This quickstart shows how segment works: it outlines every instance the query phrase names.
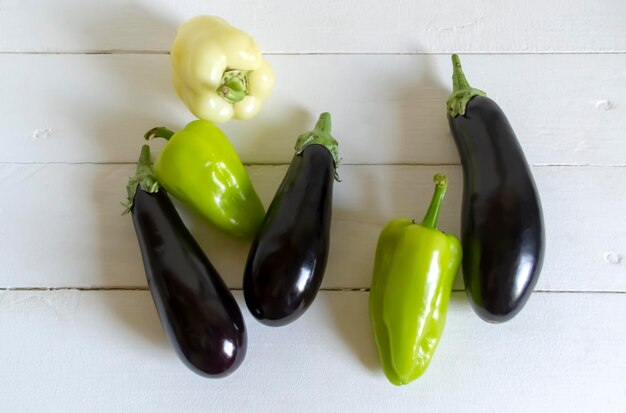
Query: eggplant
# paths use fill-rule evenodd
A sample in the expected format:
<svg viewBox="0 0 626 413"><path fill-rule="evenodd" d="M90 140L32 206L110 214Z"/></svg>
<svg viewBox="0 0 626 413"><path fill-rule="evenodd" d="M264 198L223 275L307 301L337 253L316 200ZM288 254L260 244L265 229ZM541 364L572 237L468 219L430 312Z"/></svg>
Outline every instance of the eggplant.
<svg viewBox="0 0 626 413"><path fill-rule="evenodd" d="M244 360L247 347L247 334L241 310L230 291L184 224L165 190L159 187L150 165L150 149L144 144L137 168L137 175L130 179L128 188L129 196L128 209L131 213L142 256L149 288L162 325L179 358L193 371L201 376L213 378L223 377L235 371Z"/></svg>
<svg viewBox="0 0 626 413"><path fill-rule="evenodd" d="M539 277L543 263L545 239L542 209L538 192L530 169L515 133L501 108L482 91L471 87L464 76L458 56L452 55L454 90L448 102L448 115L449 125L461 159L463 174L462 236L463 254L462 266L467 296L477 314L485 321L496 323L510 320L521 310L529 298Z"/></svg>
<svg viewBox="0 0 626 413"><path fill-rule="evenodd" d="M273 199L259 230L252 244L245 267L243 288L246 305L254 317L264 324L271 326L281 326L289 323L301 316L312 303L320 287L326 266L329 250L333 184L336 176L337 156L337 142L330 134L331 122L329 113L323 113L314 130L299 136L296 145L296 151L288 170Z"/></svg>

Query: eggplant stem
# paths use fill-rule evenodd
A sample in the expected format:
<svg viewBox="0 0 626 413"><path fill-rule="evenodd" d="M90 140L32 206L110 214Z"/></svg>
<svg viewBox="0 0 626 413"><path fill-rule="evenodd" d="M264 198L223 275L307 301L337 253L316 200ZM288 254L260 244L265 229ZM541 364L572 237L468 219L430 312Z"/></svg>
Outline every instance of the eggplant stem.
<svg viewBox="0 0 626 413"><path fill-rule="evenodd" d="M453 93L457 92L462 89L469 88L471 87L468 82L463 71L460 59L457 54L453 54L451 58L453 65Z"/></svg>
<svg viewBox="0 0 626 413"><path fill-rule="evenodd" d="M309 146L315 144L321 145L327 148L333 157L335 168L336 170L339 165L340 159L338 155L338 141L330 134L332 125L331 116L328 112L324 112L320 116L313 130L300 135L297 140L295 146L296 155L301 154L304 149ZM335 179L340 182L340 180L336 172L335 175Z"/></svg>
<svg viewBox="0 0 626 413"><path fill-rule="evenodd" d="M447 105L448 115L453 118L459 115L465 115L467 106L471 99L476 96L487 96L484 91L471 87L468 82L463 71L459 56L455 54L452 55L453 71L452 79L453 83L453 90L447 101Z"/></svg>
<svg viewBox="0 0 626 413"><path fill-rule="evenodd" d="M151 162L150 147L147 145L143 145L139 159L137 163L135 176L129 177L127 188L128 197L127 202L121 204L125 206L125 210L123 214L129 213L132 208L135 195L138 188L149 193L156 193L159 189L159 185L153 170Z"/></svg>

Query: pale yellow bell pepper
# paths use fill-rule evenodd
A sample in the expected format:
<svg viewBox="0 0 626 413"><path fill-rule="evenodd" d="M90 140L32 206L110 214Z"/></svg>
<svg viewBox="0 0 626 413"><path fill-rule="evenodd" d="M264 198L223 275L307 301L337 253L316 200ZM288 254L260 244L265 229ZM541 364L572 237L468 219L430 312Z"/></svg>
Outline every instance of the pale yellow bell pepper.
<svg viewBox="0 0 626 413"><path fill-rule="evenodd" d="M263 57L255 40L247 34L231 26L221 18L213 16L196 16L179 27L171 49L171 61L173 69L173 81L177 94L187 107L196 117L214 122L225 122L232 118L239 119L248 119L256 115L264 102L271 93L274 83L274 74L272 68Z"/></svg>

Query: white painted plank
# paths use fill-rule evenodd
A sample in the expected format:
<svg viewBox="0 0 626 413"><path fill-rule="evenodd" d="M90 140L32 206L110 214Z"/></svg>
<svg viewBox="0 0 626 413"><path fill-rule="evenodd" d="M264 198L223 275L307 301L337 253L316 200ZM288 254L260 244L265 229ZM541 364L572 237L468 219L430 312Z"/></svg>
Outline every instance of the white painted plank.
<svg viewBox="0 0 626 413"><path fill-rule="evenodd" d="M296 136L311 129L320 111L331 111L344 163L394 163L423 164L458 163L458 156L450 135L445 112L445 101L451 89L451 65L449 56L274 56L270 58L277 74L276 90L258 117L250 121L228 123L224 128L246 163L284 163L290 161ZM168 56L127 55L0 55L0 109L2 124L0 162L133 162L137 146L146 130L161 123L177 130L192 118L177 98L170 83ZM470 81L488 92L505 109L531 164L623 164L626 157L623 133L626 128L626 55L520 55L492 56L464 56L463 61Z"/></svg>
<svg viewBox="0 0 626 413"><path fill-rule="evenodd" d="M0 165L0 193L3 197L0 207L0 287L33 287L146 286L145 278L136 239L130 217L120 215L127 177L134 171L132 165ZM544 269L537 288L543 290L626 291L626 223L623 218L625 167L534 167L534 172L542 199L546 223L547 245ZM450 176L450 186L442 211L439 227L458 236L461 196L461 175L459 166L340 166L341 181L335 187L330 259L323 286L329 288L364 288L369 286L375 248L379 232L388 220L400 215L421 219L429 203L433 188L431 176L440 171ZM186 221L207 254L230 286L239 288L249 243L226 236L211 228L200 218L183 210ZM286 166L257 166L249 168L251 177L264 203L268 205L286 170ZM460 277L455 287L462 288Z"/></svg>
<svg viewBox="0 0 626 413"><path fill-rule="evenodd" d="M492 0L401 1L397 0L383 2L350 0L338 3L327 0L306 0L295 3L284 0L268 3L249 0L207 3L194 0L171 1L165 0L114 0L91 2L76 0L26 0L3 2L0 11L0 51L86 51L115 50L168 51L178 24L199 13L218 15L253 35L264 49L271 52L399 52L578 52L585 51L626 52L626 33L623 22L626 9L624 1L603 0L595 2L580 0L561 1L529 0L521 2L503 2Z"/></svg>
<svg viewBox="0 0 626 413"><path fill-rule="evenodd" d="M430 368L422 378L400 389L388 383L380 370L368 322L367 293L322 292L307 313L295 323L281 328L270 328L257 323L243 307L249 335L249 349L244 363L233 375L221 380L204 379L187 370L177 359L162 330L148 292L30 292L0 292L0 362L2 366L0 401L4 410L14 412L51 411L77 412L152 411L315 412L323 411L406 412L424 411L517 412L539 411L562 412L622 412L626 406L626 331L622 326L626 311L626 294L535 294L519 317L503 325L489 325L474 315L462 293L453 293L445 331ZM237 292L238 302L245 307L241 293Z"/></svg>

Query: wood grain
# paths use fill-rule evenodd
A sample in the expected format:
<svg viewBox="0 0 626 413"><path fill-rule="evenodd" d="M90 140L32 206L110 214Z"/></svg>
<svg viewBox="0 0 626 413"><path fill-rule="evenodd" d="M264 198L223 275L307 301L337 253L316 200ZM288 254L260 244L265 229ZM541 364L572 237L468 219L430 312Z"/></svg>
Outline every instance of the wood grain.
<svg viewBox="0 0 626 413"><path fill-rule="evenodd" d="M267 105L253 122L230 122L223 127L246 163L289 163L296 136L312 128L319 113L329 110L333 117L333 133L340 141L340 153L345 164L458 164L458 156L449 132L445 111L445 101L451 89L451 65L449 56L270 56L277 73L277 86ZM175 129L181 128L192 118L176 97L170 84L168 56L127 55L0 55L0 112L3 116L3 132L0 136L0 162L134 162L138 145L147 129L163 124ZM503 108L515 130L531 164L624 165L626 157L623 133L626 128L626 55L528 55L492 56L463 56L466 73L472 84L487 91Z"/></svg>
<svg viewBox="0 0 626 413"><path fill-rule="evenodd" d="M471 311L463 293L452 294L446 330L426 375L402 389L389 384L380 370L369 326L366 293L320 293L310 310L297 322L282 328L268 328L251 319L239 292L235 294L243 310L249 335L248 353L242 366L231 376L218 380L203 379L189 371L176 357L161 328L148 291L110 292L5 292L0 292L0 364L4 367L0 379L0 399L4 410L14 412L53 411L75 412L146 411L209 411L264 412L373 411L413 412L417 409L425 411L508 411L619 412L626 404L626 331L623 327L626 299L625 294L571 294L535 293L521 314L509 323L498 325L485 324Z"/></svg>
<svg viewBox="0 0 626 413"><path fill-rule="evenodd" d="M602 0L595 2L580 0L561 1L529 0L521 2L501 2L494 0L447 0L434 3L426 0L411 1L361 2L354 0L338 2L323 0L256 2L249 0L207 3L195 0L170 1L166 0L112 0L93 2L74 0L24 0L3 3L0 9L0 52L167 51L173 39L176 27L191 16L202 14L218 15L253 35L265 51L284 53L375 53L524 52L626 52L626 34L623 28L626 5L623 1Z"/></svg>
<svg viewBox="0 0 626 413"><path fill-rule="evenodd" d="M0 191L4 200L0 206L0 250L2 254L0 269L0 287L51 287L146 286L145 277L130 216L121 216L127 178L135 170L132 165L14 165L0 165ZM542 199L546 225L546 255L538 289L556 291L626 291L626 259L617 259L626 256L626 223L622 218L626 167L535 167L533 170ZM460 166L366 166L344 165L339 170L343 181L335 185L330 258L323 285L327 288L365 288L369 286L378 234L387 221L399 215L421 219L427 208L433 189L432 176L441 171L450 177L450 185L443 207L438 228L458 235L462 186ZM180 208L188 225L230 287L240 287L243 268L249 247L248 242L231 238L213 229L203 220L184 208ZM248 168L253 182L265 205L269 204L286 170L287 166L254 166ZM460 276L455 288L462 288Z"/></svg>
<svg viewBox="0 0 626 413"><path fill-rule="evenodd" d="M427 411L514 412L624 412L626 405L626 222L623 218L626 175L626 47L626 1L480 0L330 2L326 0L256 2L249 0L218 2L155 0L0 0L0 366L0 410L14 412L52 411L75 412L193 411L262 412L404 412ZM341 291L321 291L310 310L294 324L273 330L251 319L239 290L235 293L247 322L250 342L246 361L234 375L222 380L205 380L193 374L176 358L163 332L149 294L130 217L120 215L126 179L132 173L144 131L156 125L181 128L192 118L173 93L167 53L177 26L192 15L217 14L255 36L277 73L275 91L254 122L231 122L223 127L244 161L263 201L267 206L290 161L296 136L312 127L319 112L330 111L343 162L335 192L330 260L322 288ZM421 218L430 199L434 172L448 173L451 182L438 227L459 236L461 177L458 157L448 130L444 106L451 87L449 53L461 53L468 79L502 106L516 132L537 180L545 214L547 250L541 278L525 309L511 322L494 326L478 320L461 291L452 294L447 326L431 367L423 378L404 388L392 387L381 374L368 322L367 292L346 291L368 287L377 237L384 223L398 215ZM231 288L239 288L249 243L224 236L186 208L178 205L185 221ZM164 143L152 142L155 153ZM454 288L464 287L459 276Z"/></svg>

